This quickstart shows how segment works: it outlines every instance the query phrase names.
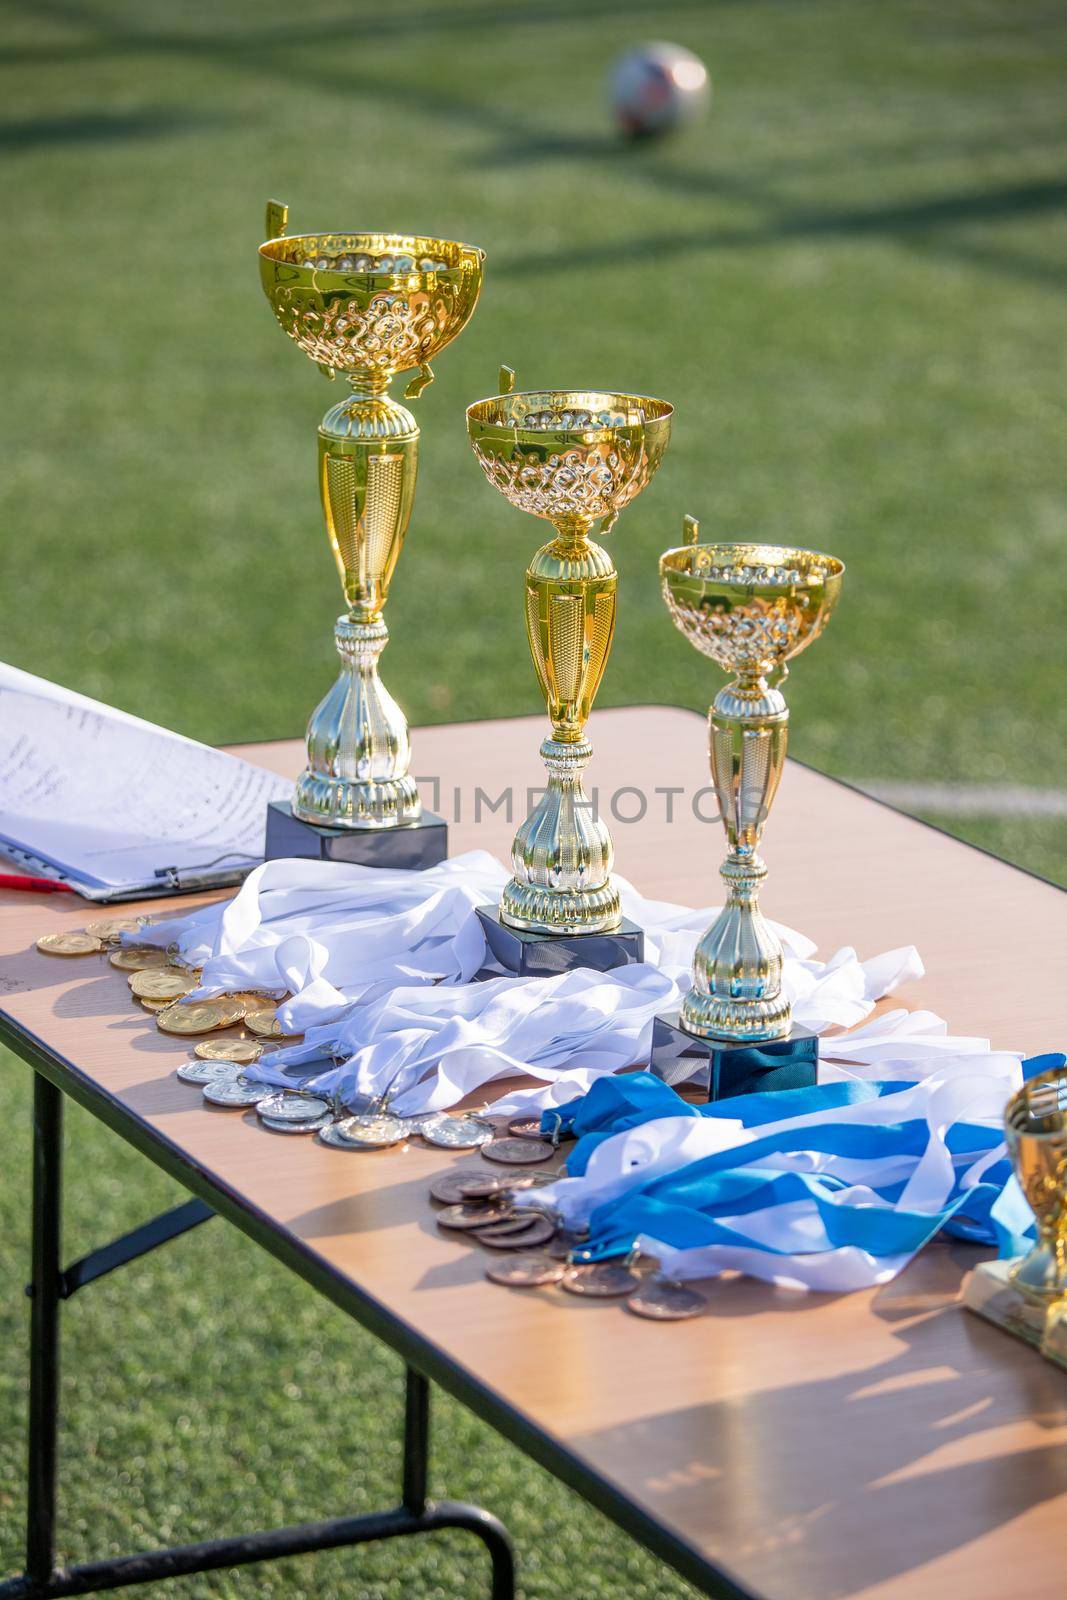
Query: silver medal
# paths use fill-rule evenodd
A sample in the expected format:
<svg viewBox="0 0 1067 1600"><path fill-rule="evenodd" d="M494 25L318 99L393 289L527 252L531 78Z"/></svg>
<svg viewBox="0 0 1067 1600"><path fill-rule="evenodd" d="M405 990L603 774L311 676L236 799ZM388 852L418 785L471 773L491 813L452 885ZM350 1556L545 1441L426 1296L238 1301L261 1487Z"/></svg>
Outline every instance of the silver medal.
<svg viewBox="0 0 1067 1600"><path fill-rule="evenodd" d="M324 1143L340 1148L385 1148L401 1142L408 1136L402 1120L388 1113L369 1113L332 1122L320 1132L320 1137Z"/></svg>
<svg viewBox="0 0 1067 1600"><path fill-rule="evenodd" d="M283 1090L268 1094L258 1105L258 1114L275 1122L296 1123L315 1122L331 1112L329 1101L315 1096L291 1093Z"/></svg>
<svg viewBox="0 0 1067 1600"><path fill-rule="evenodd" d="M262 1115L262 1102L257 1109L262 1125L275 1132L289 1134L307 1134L323 1131L333 1123L332 1113L320 1116L316 1120L295 1122Z"/></svg>
<svg viewBox="0 0 1067 1600"><path fill-rule="evenodd" d="M432 1145L443 1148L459 1149L476 1148L486 1144L494 1137L493 1127L472 1117L452 1117L442 1114L432 1120L425 1122L419 1130L419 1136Z"/></svg>
<svg viewBox="0 0 1067 1600"><path fill-rule="evenodd" d="M239 1107L255 1105L272 1092L268 1086L254 1083L240 1075L235 1077L226 1077L212 1081L203 1087L203 1097L212 1104L227 1107Z"/></svg>
<svg viewBox="0 0 1067 1600"><path fill-rule="evenodd" d="M223 1060L209 1060L191 1059L176 1069L176 1075L181 1081L193 1084L203 1085L220 1079L233 1078L240 1075L241 1069L237 1063Z"/></svg>

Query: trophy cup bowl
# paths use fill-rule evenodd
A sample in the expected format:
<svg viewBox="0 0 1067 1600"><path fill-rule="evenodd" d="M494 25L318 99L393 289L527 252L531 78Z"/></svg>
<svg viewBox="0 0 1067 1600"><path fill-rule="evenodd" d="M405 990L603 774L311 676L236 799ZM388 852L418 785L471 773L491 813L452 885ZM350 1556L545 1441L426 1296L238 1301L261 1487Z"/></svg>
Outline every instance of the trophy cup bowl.
<svg viewBox="0 0 1067 1600"><path fill-rule="evenodd" d="M663 597L673 621L696 648L732 675L782 681L786 663L810 645L822 632L840 594L844 568L840 561L816 552L761 544L738 543L714 545L682 545L663 554L660 564Z"/></svg>
<svg viewBox="0 0 1067 1600"><path fill-rule="evenodd" d="M386 392L395 373L418 368L404 395L415 399L433 376L429 363L464 327L475 310L482 282L484 253L476 247L428 236L381 233L321 233L285 236L287 209L273 201L267 207L268 239L258 248L262 287L280 326L331 380L342 373L351 392L327 412L318 430L320 491L327 531L349 609L334 628L342 672L307 724L308 765L297 783L291 808L273 805L268 818L267 855L318 855L390 866L426 866L445 857L446 824L423 813L411 771L407 720L379 677L378 660L389 638L382 612L409 523L417 473L419 428L412 414ZM422 833L373 842L369 834L417 828Z"/></svg>
<svg viewBox="0 0 1067 1600"><path fill-rule="evenodd" d="M692 984L677 1018L656 1018L653 1037L653 1068L671 1084L692 1076L695 1062L707 1064L709 1099L759 1088L792 1087L815 1081L817 1046L814 1035L793 1026L790 1005L781 985L783 955L780 942L760 911L757 897L767 870L757 850L785 765L789 712L779 686L788 674L788 662L819 637L840 595L845 567L837 558L810 550L748 542L701 544L696 520L685 518L685 543L660 557L662 594L673 622L697 649L729 673L732 681L717 694L709 715L709 750L712 776L730 848L720 871L728 890L726 905L696 947Z"/></svg>
<svg viewBox="0 0 1067 1600"><path fill-rule="evenodd" d="M1010 1099L1004 1113L1005 1140L1017 1181L1035 1217L1037 1238L1029 1253L1014 1260L996 1259L980 1263L970 1274L963 1289L964 1306L1040 1351L1048 1360L1067 1370L1067 1068L1059 1067L1030 1078Z"/></svg>
<svg viewBox="0 0 1067 1600"><path fill-rule="evenodd" d="M484 252L475 247L426 236L377 233L330 233L271 238L259 247L261 284L281 327L311 359L329 371L389 380L396 372L425 366L460 333L474 312L481 288Z"/></svg>
<svg viewBox="0 0 1067 1600"><path fill-rule="evenodd" d="M1018 1183L1036 1218L1038 1238L1030 1253L1012 1266L1008 1279L1020 1293L1042 1302L1051 1302L1067 1294L1067 1069L1060 1068L1033 1077L1011 1098L1005 1112L1005 1139Z"/></svg>
<svg viewBox="0 0 1067 1600"><path fill-rule="evenodd" d="M536 939L564 940L619 932L622 922L619 895L610 877L614 851L605 825L593 814L580 777L593 752L583 732L608 660L615 625L617 574L608 552L588 537L596 522L605 533L656 472L669 441L673 406L652 397L588 390L514 392L511 368L501 368L501 393L468 407L467 424L472 448L487 479L517 508L554 524L555 536L535 554L526 572L525 613L528 641L553 730L540 748L550 779L542 799L519 829L512 850L513 875L501 899L499 923ZM595 953L591 944L559 945L543 959L559 971L561 964L616 964L641 957L610 941ZM501 959L515 970L548 970L514 962L494 946Z"/></svg>

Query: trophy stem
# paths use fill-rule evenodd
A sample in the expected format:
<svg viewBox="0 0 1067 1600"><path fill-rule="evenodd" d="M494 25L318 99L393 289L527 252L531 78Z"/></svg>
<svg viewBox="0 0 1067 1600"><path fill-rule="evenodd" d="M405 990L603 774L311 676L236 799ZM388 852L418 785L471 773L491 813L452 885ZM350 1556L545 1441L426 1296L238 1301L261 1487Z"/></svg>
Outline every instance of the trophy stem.
<svg viewBox="0 0 1067 1600"><path fill-rule="evenodd" d="M682 1006L681 1028L700 1038L752 1043L784 1038L791 1028L791 1007L781 991L782 945L759 910L758 897L767 869L757 849L784 768L789 714L783 695L760 677L747 676L721 690L709 714L709 748L712 774L730 849L720 870L728 891L725 907L696 947L692 986Z"/></svg>
<svg viewBox="0 0 1067 1600"><path fill-rule="evenodd" d="M297 785L292 808L298 819L323 826L359 829L386 829L419 821L422 807L410 771L410 740L406 718L379 678L378 660L390 636L382 613L410 519L417 473L419 429L410 412L385 393L389 376L369 371L348 374L352 393L326 413L318 430L320 490L326 526L350 611L335 624L335 643L343 665L339 678L313 714L307 729L308 765Z"/></svg>
<svg viewBox="0 0 1067 1600"><path fill-rule="evenodd" d="M614 850L606 827L595 814L582 785L582 775L593 751L585 737L565 741L551 736L543 741L539 750L550 777L539 802L516 834L512 849L513 877L506 886L500 904L500 920L512 928L549 935L615 931L622 921L619 894L610 878Z"/></svg>
<svg viewBox="0 0 1067 1600"><path fill-rule="evenodd" d="M335 625L335 643L343 665L337 681L312 715L307 728L308 765L297 784L293 800L293 814L302 820L324 826L360 828L388 828L419 821L421 807L415 783L409 774L410 742L406 719L379 677L378 660L390 637L383 617L367 622L343 615Z"/></svg>
<svg viewBox="0 0 1067 1600"><path fill-rule="evenodd" d="M621 904L610 876L614 853L608 829L595 813L582 787L582 774L593 751L583 732L609 655L615 624L617 574L608 552L587 538L591 519L577 516L560 521L556 538L536 552L526 573L526 626L532 658L552 724L552 735L543 741L540 752L549 774L546 791L515 837L512 850L513 877L505 888L500 907L501 921L515 929L544 934L572 934L614 931L621 923Z"/></svg>

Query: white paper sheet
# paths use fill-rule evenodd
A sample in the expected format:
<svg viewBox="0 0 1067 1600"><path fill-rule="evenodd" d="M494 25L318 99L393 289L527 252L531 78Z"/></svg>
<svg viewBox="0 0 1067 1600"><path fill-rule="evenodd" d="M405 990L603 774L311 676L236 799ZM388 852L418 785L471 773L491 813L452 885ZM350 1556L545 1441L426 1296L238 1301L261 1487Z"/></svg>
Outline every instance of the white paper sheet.
<svg viewBox="0 0 1067 1600"><path fill-rule="evenodd" d="M6 844L52 865L76 886L121 890L157 886L159 872L170 867L183 874L213 866L217 870L246 867L262 858L267 801L290 795L292 784L253 765L0 663L0 851Z"/></svg>

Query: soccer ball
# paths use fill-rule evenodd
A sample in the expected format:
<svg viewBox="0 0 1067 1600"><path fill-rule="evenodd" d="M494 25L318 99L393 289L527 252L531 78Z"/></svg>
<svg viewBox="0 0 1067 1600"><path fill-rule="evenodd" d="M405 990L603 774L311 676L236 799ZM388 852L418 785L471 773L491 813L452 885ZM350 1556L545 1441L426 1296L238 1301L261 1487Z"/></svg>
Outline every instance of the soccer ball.
<svg viewBox="0 0 1067 1600"><path fill-rule="evenodd" d="M612 111L621 131L633 138L662 135L698 118L706 112L711 98L711 82L706 67L698 57L682 47L667 43L651 43L638 47L618 58L609 72L608 85Z"/></svg>

